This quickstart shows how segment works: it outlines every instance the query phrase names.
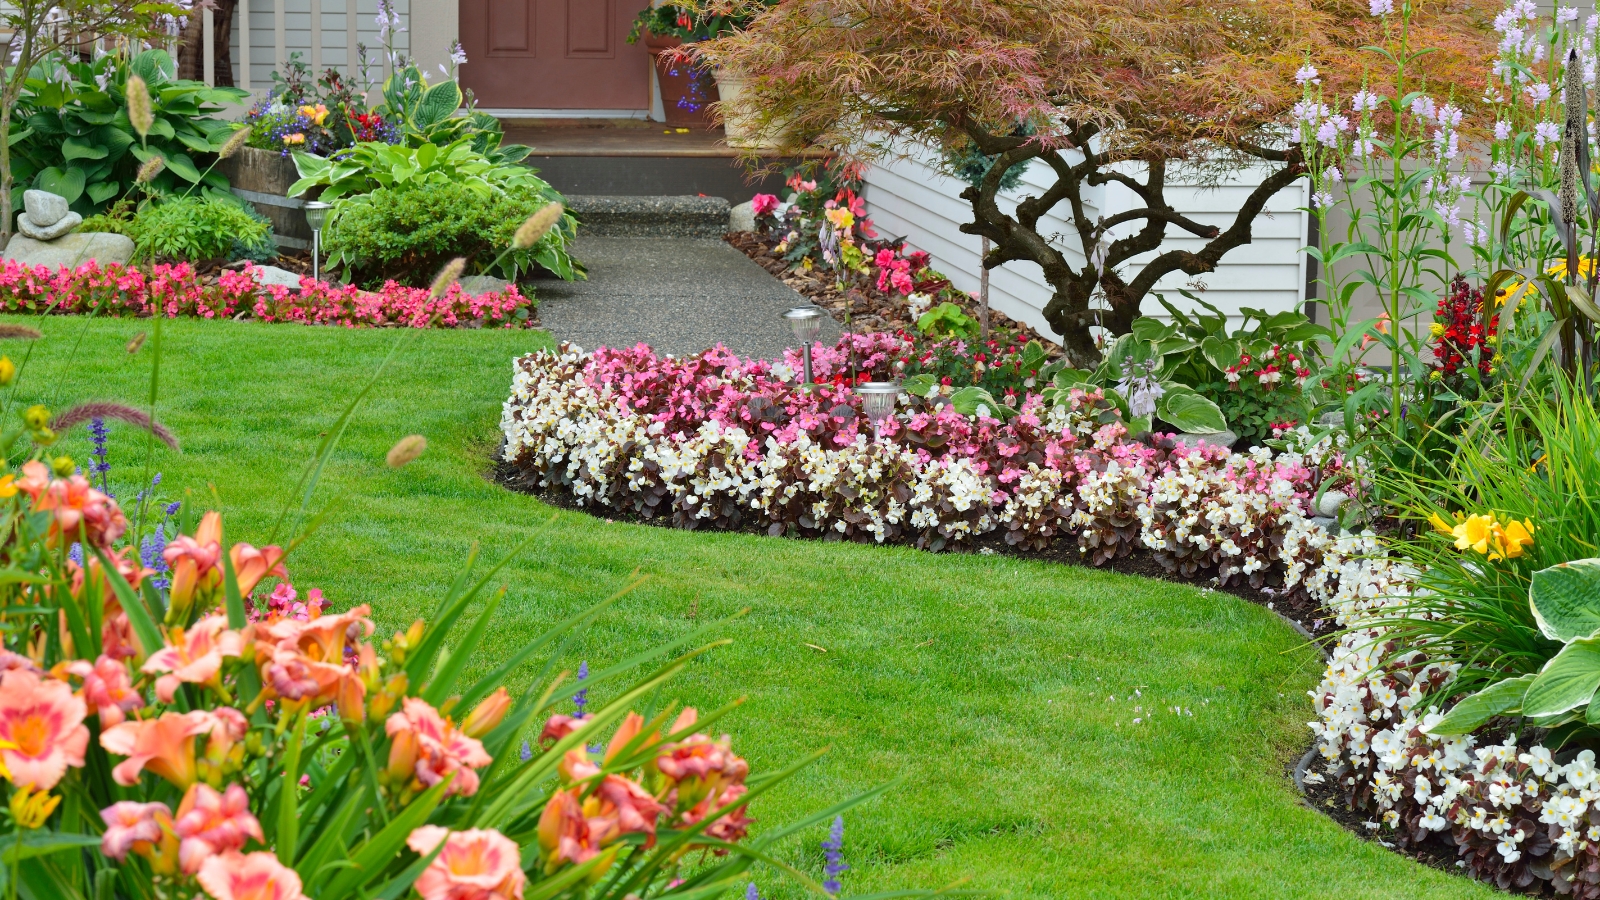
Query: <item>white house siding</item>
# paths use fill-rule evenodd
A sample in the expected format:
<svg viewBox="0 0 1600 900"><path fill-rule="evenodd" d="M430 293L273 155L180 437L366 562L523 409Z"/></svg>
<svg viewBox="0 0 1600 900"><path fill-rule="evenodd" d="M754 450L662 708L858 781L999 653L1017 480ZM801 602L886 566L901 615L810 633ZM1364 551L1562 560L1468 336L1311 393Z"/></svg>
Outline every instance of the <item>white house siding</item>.
<svg viewBox="0 0 1600 900"><path fill-rule="evenodd" d="M962 290L975 291L979 288L980 238L960 232L959 225L971 221L971 206L959 196L965 184L936 170L931 152L873 166L866 178L865 198L869 214L882 234L906 237L908 245L930 253L933 265ZM1275 311L1301 308L1305 301L1305 266L1303 253L1309 216L1299 210L1306 202L1303 186L1295 185L1275 196L1253 226L1253 242L1228 254L1216 271L1195 279L1181 274L1165 278L1157 285L1180 309L1194 305L1175 291L1187 287L1230 315L1247 306ZM1052 293L1035 263L1012 262L991 272L991 307L1059 339L1044 321L1043 310ZM1169 183L1166 196L1177 210L1203 223L1227 227L1260 176L1258 171L1247 170L1215 187ZM1040 222L1040 231L1065 249L1069 263L1078 268L1084 261L1075 230L1067 223L1065 203ZM1085 199L1090 217L1109 215L1135 206L1133 193L1121 185L1092 189ZM1008 213L1023 196L1043 194L1054 177L1045 164L1036 161L1025 171L1021 187L1000 198ZM1180 247L1199 248L1204 242L1170 226L1163 250ZM1145 315L1166 315L1153 296L1142 305ZM1126 263L1130 272L1154 253ZM1132 223L1118 227L1124 233L1139 226Z"/></svg>
<svg viewBox="0 0 1600 900"><path fill-rule="evenodd" d="M236 9L231 31L230 51L236 84L244 85L241 75L243 57L240 51L242 7L248 4L250 45L251 49L249 83L251 89L262 92L270 88L272 72L281 68L290 53L298 51L306 65L316 64L316 73L331 67L353 75L355 61L350 54L349 25L349 3L356 3L356 43L365 44L375 64L370 71L374 82L381 82L389 70L383 58L383 48L376 19L378 0L240 0L240 9ZM412 53L411 0L393 0L406 29L392 37L396 50L408 55ZM320 50L313 55L313 3L318 9L320 24ZM279 3L283 28L281 59L277 29L280 16Z"/></svg>

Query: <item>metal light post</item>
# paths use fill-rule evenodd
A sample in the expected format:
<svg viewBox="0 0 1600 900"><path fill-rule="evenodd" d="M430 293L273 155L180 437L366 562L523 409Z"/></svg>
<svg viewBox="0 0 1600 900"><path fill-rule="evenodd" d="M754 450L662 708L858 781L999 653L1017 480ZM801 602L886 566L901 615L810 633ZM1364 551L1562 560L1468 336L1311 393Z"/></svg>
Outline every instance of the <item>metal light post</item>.
<svg viewBox="0 0 1600 900"><path fill-rule="evenodd" d="M783 314L794 336L801 344L803 360L803 384L808 391L811 387L813 378L811 356L813 343L820 332L825 313L815 306L794 307Z"/></svg>
<svg viewBox="0 0 1600 900"><path fill-rule="evenodd" d="M862 398L863 411L873 425L876 432L883 420L893 414L897 398L901 391L901 384L895 380L887 382L866 382L855 387L855 393Z"/></svg>
<svg viewBox="0 0 1600 900"><path fill-rule="evenodd" d="M312 258L313 262L313 281L319 281L320 265L320 232L325 222L328 212L333 206L328 203L315 200L305 201L303 209L308 226L313 230Z"/></svg>

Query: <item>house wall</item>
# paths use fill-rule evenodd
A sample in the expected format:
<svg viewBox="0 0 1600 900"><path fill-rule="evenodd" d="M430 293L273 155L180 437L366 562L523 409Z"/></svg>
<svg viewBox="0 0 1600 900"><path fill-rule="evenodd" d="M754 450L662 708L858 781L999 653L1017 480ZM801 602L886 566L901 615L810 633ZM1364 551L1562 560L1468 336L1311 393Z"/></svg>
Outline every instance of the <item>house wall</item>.
<svg viewBox="0 0 1600 900"><path fill-rule="evenodd" d="M271 87L271 73L283 66L292 52L300 51L303 61L317 72L332 67L353 75L355 44L365 44L374 63L370 77L378 84L389 72L376 19L379 0L240 0L232 22L230 48L235 84L263 93ZM451 0L392 0L407 29L392 36L396 51L415 56L430 72L448 56L448 48L456 33L455 3ZM243 71L244 59L239 50L245 18L248 16L250 55L247 85ZM444 34L438 21L442 7L450 6L448 36ZM354 40L349 30L352 11L355 19Z"/></svg>
<svg viewBox="0 0 1600 900"><path fill-rule="evenodd" d="M962 290L979 290L980 238L959 232L959 225L971 221L971 206L958 196L966 184L938 171L934 154L921 150L901 159L873 166L866 177L865 195L869 213L882 234L905 237L910 245L931 254L934 266ZM1253 226L1254 241L1228 254L1216 271L1200 277L1170 276L1158 283L1157 290L1171 292L1186 287L1232 315L1245 306L1275 311L1301 308L1305 301L1304 247L1309 217L1298 209L1307 203L1304 185L1295 185L1275 196ZM991 271L991 307L1059 339L1043 319L1043 309L1052 294L1037 264L1017 261ZM1261 176L1260 169L1247 170L1215 187L1177 182L1168 186L1167 195L1175 208L1201 222L1226 227ZM1074 231L1066 221L1064 204L1040 222L1040 231L1065 249L1069 263L1076 268L1085 262ZM1090 216L1108 216L1134 206L1133 194L1119 184L1093 190L1087 198ZM1053 172L1037 160L1025 171L1021 187L1000 197L1002 207L1009 213L1023 196L1042 194L1053 181ZM1171 228L1163 250L1180 247L1199 248L1205 242ZM1152 296L1141 307L1145 315L1164 316L1165 311ZM1168 299L1181 308L1194 305L1180 294L1168 293ZM1155 254L1145 254L1128 263L1130 270Z"/></svg>

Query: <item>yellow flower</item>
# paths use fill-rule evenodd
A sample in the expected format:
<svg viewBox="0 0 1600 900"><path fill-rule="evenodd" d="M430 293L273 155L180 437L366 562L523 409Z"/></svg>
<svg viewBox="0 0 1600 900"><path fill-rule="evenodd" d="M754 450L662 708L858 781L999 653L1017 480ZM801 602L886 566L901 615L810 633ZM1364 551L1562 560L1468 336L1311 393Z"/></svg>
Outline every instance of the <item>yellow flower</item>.
<svg viewBox="0 0 1600 900"><path fill-rule="evenodd" d="M13 380L16 374L16 365L6 356L0 356L0 385L9 385Z"/></svg>
<svg viewBox="0 0 1600 900"><path fill-rule="evenodd" d="M10 809L18 827L25 829L36 829L42 827L62 800L59 796L53 796L46 791L33 792L32 785L25 785L18 788L10 800Z"/></svg>
<svg viewBox="0 0 1600 900"><path fill-rule="evenodd" d="M305 135L301 133L284 134L283 141L286 145L301 144L305 143Z"/></svg>
<svg viewBox="0 0 1600 900"><path fill-rule="evenodd" d="M299 114L311 120L314 124L319 126L323 125L329 111L325 105L319 103L314 106L310 105L305 105L299 108Z"/></svg>
<svg viewBox="0 0 1600 900"><path fill-rule="evenodd" d="M1454 527L1436 512L1429 516L1430 523L1438 533L1449 536L1454 536L1455 525Z"/></svg>
<svg viewBox="0 0 1600 900"><path fill-rule="evenodd" d="M1499 530L1495 538L1496 554L1491 554L1489 558L1492 561L1498 558L1515 559L1523 555L1526 547L1531 545L1534 541L1533 533L1535 529L1530 520L1525 519L1520 522L1512 520Z"/></svg>
<svg viewBox="0 0 1600 900"><path fill-rule="evenodd" d="M1520 306L1524 298L1534 292L1531 288L1525 292L1521 292L1524 284L1520 281L1511 281L1495 291L1495 305L1499 307L1504 305L1508 297L1517 294L1517 300L1513 310ZM1561 265L1564 273L1564 261Z"/></svg>
<svg viewBox="0 0 1600 900"><path fill-rule="evenodd" d="M1496 523L1492 515L1475 515L1468 517L1452 530L1456 538L1455 547L1459 550L1472 549L1481 554L1486 554L1496 528Z"/></svg>
<svg viewBox="0 0 1600 900"><path fill-rule="evenodd" d="M838 229L844 230L852 227L855 221L853 213L849 209L841 207L837 207L826 211L826 218Z"/></svg>
<svg viewBox="0 0 1600 900"><path fill-rule="evenodd" d="M1581 256L1578 263L1579 277L1589 277L1595 272L1595 258L1587 256ZM1547 274L1560 278L1568 277L1568 269L1566 261L1563 257L1546 269Z"/></svg>
<svg viewBox="0 0 1600 900"><path fill-rule="evenodd" d="M7 473L0 476L0 499L8 499L14 496L18 493L18 489L14 483L16 479L15 473Z"/></svg>
<svg viewBox="0 0 1600 900"><path fill-rule="evenodd" d="M1435 322L1429 325L1430 337L1436 339L1442 336L1445 332L1445 328L1441 323Z"/></svg>

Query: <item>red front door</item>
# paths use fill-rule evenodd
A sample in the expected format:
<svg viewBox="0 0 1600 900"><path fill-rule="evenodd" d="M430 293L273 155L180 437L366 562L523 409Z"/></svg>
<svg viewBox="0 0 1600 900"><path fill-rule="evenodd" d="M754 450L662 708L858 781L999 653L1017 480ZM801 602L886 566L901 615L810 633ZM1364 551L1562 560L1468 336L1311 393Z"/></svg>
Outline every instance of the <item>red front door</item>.
<svg viewBox="0 0 1600 900"><path fill-rule="evenodd" d="M643 43L628 44L626 39L635 15L648 5L648 0L460 0L460 35L469 62L461 68L461 82L473 90L481 107L491 109L646 110L650 105L649 58Z"/></svg>

